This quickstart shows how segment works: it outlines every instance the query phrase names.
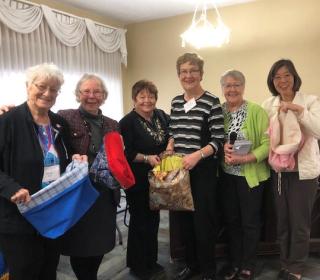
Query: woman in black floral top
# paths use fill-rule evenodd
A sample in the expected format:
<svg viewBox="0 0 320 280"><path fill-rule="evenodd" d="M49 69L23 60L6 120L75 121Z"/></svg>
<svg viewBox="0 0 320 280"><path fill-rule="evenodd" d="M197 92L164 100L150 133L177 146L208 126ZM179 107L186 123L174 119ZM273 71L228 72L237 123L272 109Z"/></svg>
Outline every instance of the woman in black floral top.
<svg viewBox="0 0 320 280"><path fill-rule="evenodd" d="M156 109L157 93L157 88L152 82L145 80L140 80L132 87L132 98L135 108L120 121L120 128L124 140L126 156L135 176L136 184L126 193L129 206L130 218L127 253L127 265L130 269L131 273L140 279L148 279L156 273L163 271L163 267L157 263L158 246L157 237L160 217L158 211L149 210L149 192L148 171L160 162L159 154L165 150L168 142L168 128L169 118L162 110Z"/></svg>

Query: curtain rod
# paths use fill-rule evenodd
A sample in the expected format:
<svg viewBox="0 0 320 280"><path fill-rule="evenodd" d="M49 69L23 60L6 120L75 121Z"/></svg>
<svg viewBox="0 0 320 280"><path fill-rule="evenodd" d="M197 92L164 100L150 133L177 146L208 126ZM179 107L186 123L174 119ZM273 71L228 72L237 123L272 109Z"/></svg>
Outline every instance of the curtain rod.
<svg viewBox="0 0 320 280"><path fill-rule="evenodd" d="M55 13L60 13L60 14L68 16L82 20L86 19L84 18L73 14L67 13L68 12L58 10L50 7L52 11L57 12ZM24 3L29 5L41 7L41 4L35 3L25 0L13 0L11 1L17 2ZM124 28L119 28L104 24L97 22L93 20L92 20L94 23L100 25L100 26L109 28L114 29L122 29Z"/></svg>

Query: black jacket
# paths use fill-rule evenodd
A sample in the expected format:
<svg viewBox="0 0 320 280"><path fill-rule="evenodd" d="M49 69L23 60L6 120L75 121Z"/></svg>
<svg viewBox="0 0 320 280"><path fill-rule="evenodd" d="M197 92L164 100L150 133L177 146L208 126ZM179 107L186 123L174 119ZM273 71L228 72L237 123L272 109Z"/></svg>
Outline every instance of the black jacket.
<svg viewBox="0 0 320 280"><path fill-rule="evenodd" d="M25 102L0 117L0 233L36 233L35 229L27 222L19 212L16 205L10 201L11 196L15 194L20 188L25 188L29 190L30 195L40 190L44 170L43 163L43 153L38 140L37 131L37 126L34 122L30 110ZM49 111L49 118L54 131L54 145L59 157L61 173L65 171L66 166L70 160L68 137L69 132L68 125L64 119L53 112Z"/></svg>

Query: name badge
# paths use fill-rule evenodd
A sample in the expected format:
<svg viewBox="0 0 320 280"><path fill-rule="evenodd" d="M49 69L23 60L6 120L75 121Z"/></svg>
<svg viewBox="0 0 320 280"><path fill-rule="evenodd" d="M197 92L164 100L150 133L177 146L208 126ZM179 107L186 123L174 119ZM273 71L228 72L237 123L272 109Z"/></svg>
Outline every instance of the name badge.
<svg viewBox="0 0 320 280"><path fill-rule="evenodd" d="M196 98L193 98L188 101L188 102L184 104L184 108L185 112L186 113L196 106L197 105L195 99Z"/></svg>
<svg viewBox="0 0 320 280"><path fill-rule="evenodd" d="M46 182L51 182L59 178L60 176L60 166L58 165L54 165L52 166L44 167L44 171L43 180L41 181Z"/></svg>

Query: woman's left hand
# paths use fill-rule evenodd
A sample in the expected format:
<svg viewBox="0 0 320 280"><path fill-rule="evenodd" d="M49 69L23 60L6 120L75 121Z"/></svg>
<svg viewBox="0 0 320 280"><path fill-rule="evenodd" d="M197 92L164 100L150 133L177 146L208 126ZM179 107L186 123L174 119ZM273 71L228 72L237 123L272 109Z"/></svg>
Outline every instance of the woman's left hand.
<svg viewBox="0 0 320 280"><path fill-rule="evenodd" d="M235 165L244 163L244 156L240 155L237 155L233 153L226 153L225 156L225 162L229 165Z"/></svg>
<svg viewBox="0 0 320 280"><path fill-rule="evenodd" d="M185 155L182 160L183 166L186 170L190 170L194 168L197 164L201 158L201 154L200 156L198 151L190 154Z"/></svg>
<svg viewBox="0 0 320 280"><path fill-rule="evenodd" d="M72 160L75 160L84 162L88 162L88 158L87 155L74 154L72 157Z"/></svg>

